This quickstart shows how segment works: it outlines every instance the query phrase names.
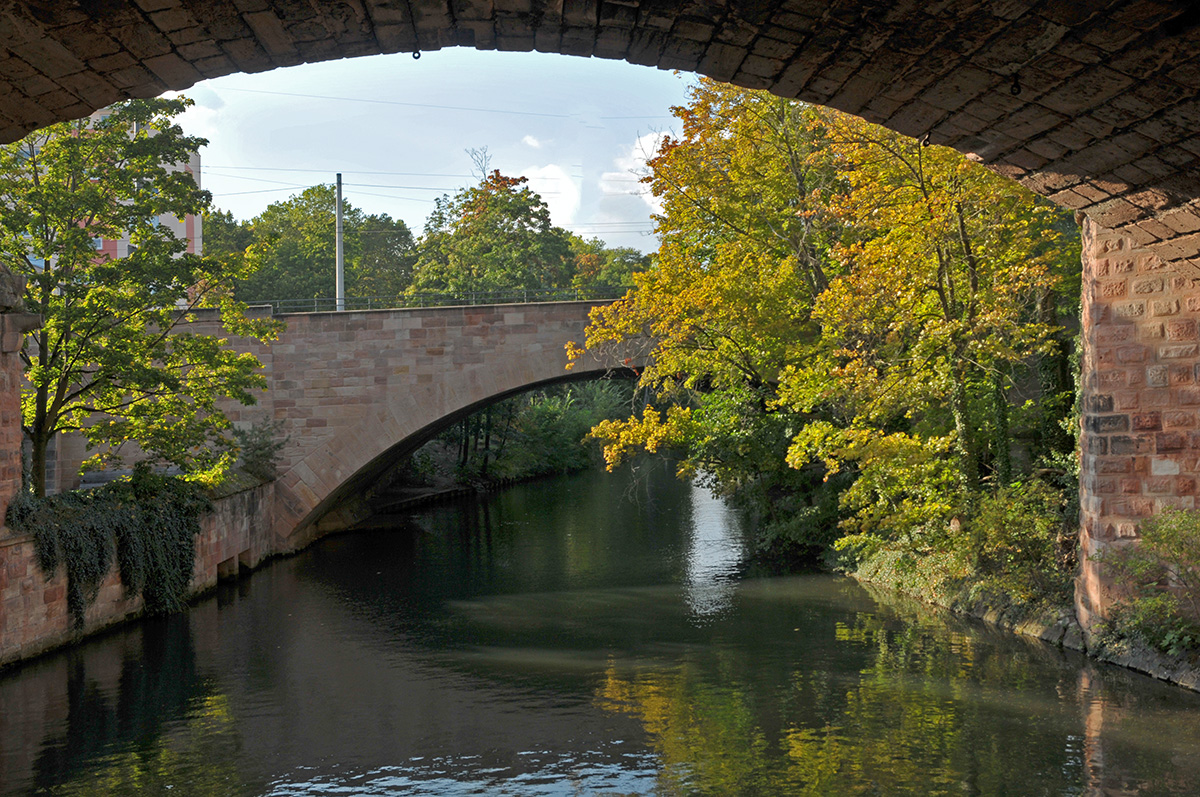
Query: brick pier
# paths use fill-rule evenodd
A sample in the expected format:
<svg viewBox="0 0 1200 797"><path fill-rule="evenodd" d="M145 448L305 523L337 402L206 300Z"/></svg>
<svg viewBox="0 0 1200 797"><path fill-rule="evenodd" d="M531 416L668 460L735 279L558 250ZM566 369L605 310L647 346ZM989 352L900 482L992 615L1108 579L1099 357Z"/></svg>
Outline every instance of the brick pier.
<svg viewBox="0 0 1200 797"><path fill-rule="evenodd" d="M1109 547L1131 544L1138 539L1138 523L1166 507L1195 509L1200 467L1200 269L1190 264L1169 264L1128 237L1085 220L1083 230L1083 314L1081 510L1081 573L1077 587L1077 610L1085 628L1103 613L1115 590L1094 555Z"/></svg>

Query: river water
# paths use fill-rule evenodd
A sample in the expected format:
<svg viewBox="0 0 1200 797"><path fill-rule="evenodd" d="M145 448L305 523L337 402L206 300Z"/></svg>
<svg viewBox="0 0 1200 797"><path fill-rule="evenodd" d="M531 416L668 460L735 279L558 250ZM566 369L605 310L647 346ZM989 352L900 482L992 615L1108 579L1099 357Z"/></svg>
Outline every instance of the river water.
<svg viewBox="0 0 1200 797"><path fill-rule="evenodd" d="M863 589L850 580L824 575L755 578L743 565L746 549L739 518L703 490L676 481L662 464L619 475L588 474L520 486L476 502L431 509L391 528L338 535L216 593L183 615L124 628L72 650L40 659L0 677L0 793L71 795L933 795L1200 795L1200 696Z"/></svg>

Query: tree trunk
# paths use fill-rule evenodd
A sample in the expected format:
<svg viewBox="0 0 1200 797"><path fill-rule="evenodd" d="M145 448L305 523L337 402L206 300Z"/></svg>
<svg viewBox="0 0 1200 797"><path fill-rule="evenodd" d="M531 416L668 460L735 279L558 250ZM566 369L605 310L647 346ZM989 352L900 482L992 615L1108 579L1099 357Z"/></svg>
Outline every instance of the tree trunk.
<svg viewBox="0 0 1200 797"><path fill-rule="evenodd" d="M951 364L952 386L950 401L957 438L957 447L961 465L963 487L970 492L976 491L979 481L978 459L975 446L973 425L971 421L966 386L966 368L961 343L955 349L955 362Z"/></svg>
<svg viewBox="0 0 1200 797"><path fill-rule="evenodd" d="M37 497L45 497L46 493L47 467L47 451L50 437L38 428L31 436L31 465L30 476L34 493Z"/></svg>
<svg viewBox="0 0 1200 797"><path fill-rule="evenodd" d="M481 469L481 475L486 476L488 471L493 420L492 415L492 404L485 409L484 424L483 458Z"/></svg>
<svg viewBox="0 0 1200 797"><path fill-rule="evenodd" d="M994 471L996 478L997 486L1006 486L1012 481L1012 466L1009 448L1009 404L1004 390L1002 374L997 372L992 375L994 410L994 439L993 443Z"/></svg>
<svg viewBox="0 0 1200 797"><path fill-rule="evenodd" d="M464 419L460 424L460 440L459 459L461 469L465 470L468 464L469 458L469 419Z"/></svg>
<svg viewBox="0 0 1200 797"><path fill-rule="evenodd" d="M33 425L29 430L31 445L30 477L34 494L40 497L46 496L47 466L47 452L52 433L48 417L49 407L49 389L45 386L36 387ZM45 346L44 335L38 344ZM46 350L42 347L39 351Z"/></svg>

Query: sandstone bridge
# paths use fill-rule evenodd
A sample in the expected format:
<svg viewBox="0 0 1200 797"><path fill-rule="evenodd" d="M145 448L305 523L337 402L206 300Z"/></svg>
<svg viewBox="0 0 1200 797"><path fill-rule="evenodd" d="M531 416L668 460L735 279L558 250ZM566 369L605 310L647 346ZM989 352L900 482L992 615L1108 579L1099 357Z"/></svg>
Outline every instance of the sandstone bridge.
<svg viewBox="0 0 1200 797"><path fill-rule="evenodd" d="M589 354L567 370L566 343L582 343L590 309L604 301L564 301L556 302L284 314L279 317L287 326L271 344L233 338L233 346L257 354L269 384L256 406L229 408L234 421L277 420L287 441L281 453L272 525L273 549L282 552L300 547L324 531L346 525L358 515L357 497L393 464L449 424L507 396L553 384L628 373L636 358L602 361ZM198 319L197 325L212 325L216 334L216 320Z"/></svg>
<svg viewBox="0 0 1200 797"><path fill-rule="evenodd" d="M1194 507L1200 474L1200 8L1182 0L949 0L937 3L888 0L100 0L6 0L0 3L0 141L12 141L37 126L81 116L123 97L151 96L213 77L338 58L459 46L605 57L658 68L682 70L833 107L958 150L1084 216L1084 423L1081 489L1083 570L1077 604L1084 624L1107 598L1092 552L1137 537L1137 522L1167 505ZM16 400L20 319L0 318L0 499L13 495L19 475ZM329 490L299 476L314 451L296 460L293 481L282 489L294 521L322 505ZM412 383L438 402L460 388ZM360 436L381 431L386 420L363 418Z"/></svg>

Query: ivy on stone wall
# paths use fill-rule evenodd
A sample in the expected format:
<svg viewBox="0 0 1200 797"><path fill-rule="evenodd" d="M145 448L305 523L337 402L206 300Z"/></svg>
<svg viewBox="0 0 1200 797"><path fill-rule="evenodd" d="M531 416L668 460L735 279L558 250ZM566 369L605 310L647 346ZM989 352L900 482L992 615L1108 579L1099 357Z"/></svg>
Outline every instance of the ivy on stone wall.
<svg viewBox="0 0 1200 797"><path fill-rule="evenodd" d="M86 610L94 600L115 559L121 581L128 595L141 595L147 613L166 614L183 608L194 567L195 539L200 530L200 518L212 505L196 485L173 477L154 474L149 467L138 466L130 478L96 490L69 492L41 499L24 492L9 505L8 524L18 531L33 534L38 564L48 581L62 567L66 571L68 608L76 629L82 629Z"/></svg>

